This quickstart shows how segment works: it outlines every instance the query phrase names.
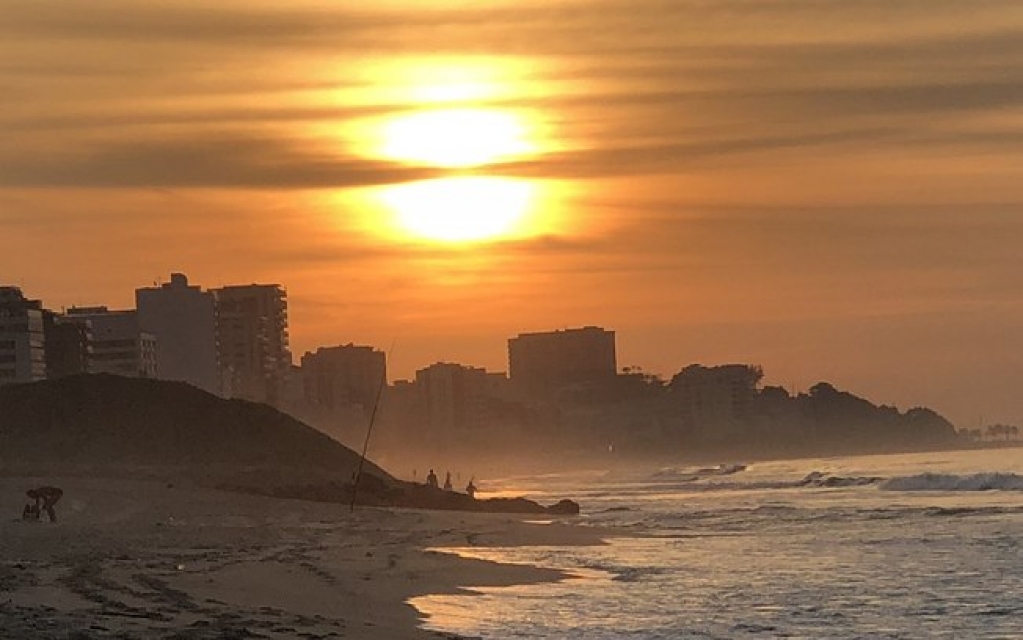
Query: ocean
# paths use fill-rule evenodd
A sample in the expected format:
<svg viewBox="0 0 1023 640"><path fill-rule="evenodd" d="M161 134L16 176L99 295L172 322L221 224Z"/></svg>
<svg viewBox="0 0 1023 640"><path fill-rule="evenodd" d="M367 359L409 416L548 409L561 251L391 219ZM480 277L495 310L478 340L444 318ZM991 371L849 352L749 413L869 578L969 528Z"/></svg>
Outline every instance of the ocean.
<svg viewBox="0 0 1023 640"><path fill-rule="evenodd" d="M578 525L615 528L606 545L576 547L465 548L444 550L464 556L562 569L573 576L559 583L476 589L474 594L424 596L411 601L427 618L426 627L478 638L632 638L1023 638L1023 449L988 450L812 459L744 464L733 460L719 465L619 469L486 481L485 488L496 493L515 492L546 502L570 496L583 505Z"/></svg>

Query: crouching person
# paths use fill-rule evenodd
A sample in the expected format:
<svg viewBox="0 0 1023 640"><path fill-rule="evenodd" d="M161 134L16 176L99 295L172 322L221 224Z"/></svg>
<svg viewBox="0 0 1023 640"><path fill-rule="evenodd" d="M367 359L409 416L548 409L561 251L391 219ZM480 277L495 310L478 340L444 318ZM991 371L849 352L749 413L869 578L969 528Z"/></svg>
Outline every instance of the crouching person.
<svg viewBox="0 0 1023 640"><path fill-rule="evenodd" d="M26 496L34 501L34 504L26 506L23 512L23 519L31 519L38 520L42 511L46 512L51 522L55 522L57 519L54 507L57 502L61 499L63 492L60 488L48 486L44 486L26 491Z"/></svg>

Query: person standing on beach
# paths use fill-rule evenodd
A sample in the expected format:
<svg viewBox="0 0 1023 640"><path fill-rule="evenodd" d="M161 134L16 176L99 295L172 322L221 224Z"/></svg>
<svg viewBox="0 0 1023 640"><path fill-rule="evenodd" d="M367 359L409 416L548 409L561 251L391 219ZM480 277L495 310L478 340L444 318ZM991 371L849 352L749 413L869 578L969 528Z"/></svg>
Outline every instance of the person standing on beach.
<svg viewBox="0 0 1023 640"><path fill-rule="evenodd" d="M434 488L438 488L438 480L436 475L433 469L431 468L427 477L427 486Z"/></svg>
<svg viewBox="0 0 1023 640"><path fill-rule="evenodd" d="M466 494L473 499L478 488L474 485L472 477L465 489Z"/></svg>
<svg viewBox="0 0 1023 640"><path fill-rule="evenodd" d="M446 478L443 487L444 491L452 491L453 488L451 479L451 475L449 471L446 474Z"/></svg>

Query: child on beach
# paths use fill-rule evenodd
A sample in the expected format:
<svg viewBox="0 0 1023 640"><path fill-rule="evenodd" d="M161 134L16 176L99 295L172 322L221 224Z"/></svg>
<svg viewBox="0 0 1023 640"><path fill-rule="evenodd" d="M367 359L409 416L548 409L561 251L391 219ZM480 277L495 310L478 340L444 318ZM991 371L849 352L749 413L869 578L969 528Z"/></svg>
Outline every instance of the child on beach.
<svg viewBox="0 0 1023 640"><path fill-rule="evenodd" d="M22 520L29 521L39 521L40 514L38 506L33 504L26 504L23 509Z"/></svg>

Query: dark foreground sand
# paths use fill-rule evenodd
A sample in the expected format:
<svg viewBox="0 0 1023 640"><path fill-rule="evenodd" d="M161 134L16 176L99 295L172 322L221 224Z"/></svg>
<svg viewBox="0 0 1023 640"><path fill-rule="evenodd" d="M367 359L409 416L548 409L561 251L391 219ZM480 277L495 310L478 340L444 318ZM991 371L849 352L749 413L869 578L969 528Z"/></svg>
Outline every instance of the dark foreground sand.
<svg viewBox="0 0 1023 640"><path fill-rule="evenodd" d="M558 579L559 573L529 567L498 565L424 550L440 546L598 543L602 532L566 524L534 525L523 516L358 508L352 515L347 506L258 497L151 481L72 478L0 477L0 638L74 639L141 638L196 640L231 638L366 638L415 639L447 636L419 628L420 616L405 600L414 595L453 592L463 587L497 586ZM25 489L44 484L60 486L66 492L57 507L58 523L20 521Z"/></svg>

